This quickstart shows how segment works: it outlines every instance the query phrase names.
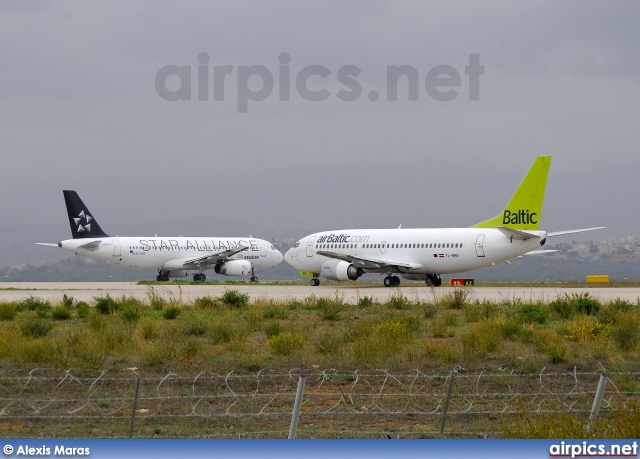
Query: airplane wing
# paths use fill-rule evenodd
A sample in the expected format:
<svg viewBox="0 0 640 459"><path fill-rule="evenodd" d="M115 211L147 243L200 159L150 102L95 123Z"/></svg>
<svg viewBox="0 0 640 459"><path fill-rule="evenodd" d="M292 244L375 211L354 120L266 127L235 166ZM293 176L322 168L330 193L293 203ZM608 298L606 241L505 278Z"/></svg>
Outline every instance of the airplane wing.
<svg viewBox="0 0 640 459"><path fill-rule="evenodd" d="M525 253L519 256L532 255L536 255L548 253L561 252L560 250L556 250L552 249L545 250L541 249L542 250L535 250Z"/></svg>
<svg viewBox="0 0 640 459"><path fill-rule="evenodd" d="M418 269L423 267L422 265L415 263L406 263L383 259L359 257L343 254L325 251L318 251L317 254L331 258L338 259L351 263L355 266L365 269L383 269L388 267L397 266L412 269Z"/></svg>
<svg viewBox="0 0 640 459"><path fill-rule="evenodd" d="M185 260L183 265L196 264L202 264L204 263L209 264L214 263L221 260L225 260L234 255L241 252L249 249L249 246L244 246L240 245L238 247L204 255L199 257L194 258Z"/></svg>
<svg viewBox="0 0 640 459"><path fill-rule="evenodd" d="M570 234L589 231L597 230L601 229L605 229L607 227L596 227L592 228L580 229L555 232L549 232L547 233L547 237L559 236L561 235Z"/></svg>

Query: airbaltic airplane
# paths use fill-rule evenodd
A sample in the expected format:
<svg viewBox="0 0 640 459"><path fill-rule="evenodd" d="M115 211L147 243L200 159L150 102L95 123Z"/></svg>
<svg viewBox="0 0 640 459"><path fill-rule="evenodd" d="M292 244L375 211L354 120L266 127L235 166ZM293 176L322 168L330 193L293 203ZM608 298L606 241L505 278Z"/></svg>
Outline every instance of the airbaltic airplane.
<svg viewBox="0 0 640 459"><path fill-rule="evenodd" d="M424 280L429 285L441 286L441 274L457 273L479 269L507 261L524 254L550 252L540 249L549 237L599 229L603 227L554 232L538 231L538 223L541 213L549 167L551 162L551 156L539 156L536 160L503 211L497 216L469 228L383 229L338 230L312 234L298 241L285 255L285 262L300 270L301 274L312 278L310 284L317 287L320 283L320 275L328 279L341 281L356 280L364 273L374 273L387 274L383 282L386 287L399 286L400 280L396 273L409 280Z"/></svg>
<svg viewBox="0 0 640 459"><path fill-rule="evenodd" d="M251 273L251 281L258 282L254 269L274 266L282 262L283 256L272 244L264 240L252 238L200 237L112 237L105 234L75 191L65 190L63 192L73 239L61 241L57 244L37 243L39 245L56 246L80 255L104 262L138 268L153 268L158 270L157 281L167 281L171 278L189 277L193 274L193 281L206 281L204 270L213 269L216 273L228 276L243 276Z"/></svg>

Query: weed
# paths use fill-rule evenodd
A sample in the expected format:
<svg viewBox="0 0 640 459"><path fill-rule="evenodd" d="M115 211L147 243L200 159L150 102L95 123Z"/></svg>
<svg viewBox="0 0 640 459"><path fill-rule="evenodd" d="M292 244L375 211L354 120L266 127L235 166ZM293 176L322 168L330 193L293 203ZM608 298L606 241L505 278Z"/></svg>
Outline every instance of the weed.
<svg viewBox="0 0 640 459"><path fill-rule="evenodd" d="M152 286L147 292L147 296L149 301L149 303L153 310L159 311L163 309L165 302L164 298L156 292Z"/></svg>
<svg viewBox="0 0 640 459"><path fill-rule="evenodd" d="M229 307L234 308L241 308L246 307L249 303L249 295L246 293L242 293L237 290L225 290L225 292L220 298L223 304Z"/></svg>
<svg viewBox="0 0 640 459"><path fill-rule="evenodd" d="M163 309L162 314L163 318L168 320L172 320L177 318L181 311L181 309L177 306L173 305L169 305Z"/></svg>
<svg viewBox="0 0 640 459"><path fill-rule="evenodd" d="M473 325L468 329L461 333L460 338L464 354L483 355L497 351L502 339L500 324L493 320L491 321L484 321Z"/></svg>
<svg viewBox="0 0 640 459"><path fill-rule="evenodd" d="M411 301L406 297L400 293L396 292L390 297L384 305L390 308L400 310L409 309L411 306Z"/></svg>
<svg viewBox="0 0 640 459"><path fill-rule="evenodd" d="M73 297L67 296L65 292L61 301L60 306L65 308L72 309L74 305L74 301Z"/></svg>
<svg viewBox="0 0 640 459"><path fill-rule="evenodd" d="M121 306L108 294L103 297L94 297L96 310L101 314L106 315L113 315Z"/></svg>
<svg viewBox="0 0 640 459"><path fill-rule="evenodd" d="M278 304L274 302L269 302L266 307L262 308L262 317L266 319L280 319L284 320L289 318L289 310L284 306Z"/></svg>
<svg viewBox="0 0 640 459"><path fill-rule="evenodd" d="M341 314L344 309L344 305L341 299L337 298L333 300L325 298L318 298L316 305L316 313L324 320L329 320L334 321L339 320Z"/></svg>
<svg viewBox="0 0 640 459"><path fill-rule="evenodd" d="M207 332L207 328L205 324L199 321L192 320L187 322L184 327L184 331L185 335L190 336L203 336Z"/></svg>
<svg viewBox="0 0 640 459"><path fill-rule="evenodd" d="M283 355L291 355L294 351L302 348L305 342L304 336L290 332L286 333L282 333L272 337L267 342L269 346L273 349L275 353Z"/></svg>
<svg viewBox="0 0 640 459"><path fill-rule="evenodd" d="M150 320L146 320L142 322L140 329L142 338L146 340L156 339L158 336L158 327L156 322Z"/></svg>
<svg viewBox="0 0 640 459"><path fill-rule="evenodd" d="M360 297L358 299L357 306L363 308L369 307L373 305L374 303L373 298L365 295L366 296Z"/></svg>
<svg viewBox="0 0 640 459"><path fill-rule="evenodd" d="M546 323L548 318L544 309L541 305L526 304L519 307L517 311L517 316L522 323L533 323L542 324Z"/></svg>
<svg viewBox="0 0 640 459"><path fill-rule="evenodd" d="M203 297L197 297L194 301L194 307L198 309L208 310L212 309L216 309L220 308L222 303L221 299L210 297L212 296L205 296Z"/></svg>
<svg viewBox="0 0 640 459"><path fill-rule="evenodd" d="M433 304L425 303L422 305L423 313L424 318L429 319L433 318L436 314L437 312L437 308Z"/></svg>
<svg viewBox="0 0 640 459"><path fill-rule="evenodd" d="M271 322L266 324L264 328L264 332L267 337L267 338L271 338L277 335L282 333L282 328L279 322Z"/></svg>
<svg viewBox="0 0 640 459"><path fill-rule="evenodd" d="M44 337L50 332L53 327L51 323L39 320L32 321L28 321L21 325L21 331L23 335L28 337L35 338Z"/></svg>
<svg viewBox="0 0 640 459"><path fill-rule="evenodd" d="M466 288L456 288L452 291L447 293L440 299L440 303L445 307L451 309L462 309L467 302L471 294L470 290Z"/></svg>
<svg viewBox="0 0 640 459"><path fill-rule="evenodd" d="M71 311L67 308L62 306L58 306L51 309L51 317L56 320L66 320L70 319L71 315Z"/></svg>
<svg viewBox="0 0 640 459"><path fill-rule="evenodd" d="M212 323L211 328L212 340L214 344L226 343L231 341L234 336L234 331L233 327L230 323L223 321Z"/></svg>
<svg viewBox="0 0 640 459"><path fill-rule="evenodd" d="M620 350L625 351L632 351L637 345L638 341L640 338L640 318L636 315L629 312L619 313L615 324L612 328L611 332L611 336Z"/></svg>
<svg viewBox="0 0 640 459"><path fill-rule="evenodd" d="M141 312L139 308L135 307L127 307L122 309L119 314L120 318L126 322L134 322L138 320L141 316Z"/></svg>
<svg viewBox="0 0 640 459"><path fill-rule="evenodd" d="M85 302L81 301L76 304L76 312L79 318L84 318L88 317L90 313L90 309L89 305Z"/></svg>
<svg viewBox="0 0 640 459"><path fill-rule="evenodd" d="M30 297L18 303L18 310L28 310L32 311L40 309L47 309L51 307L51 305L49 301L31 296Z"/></svg>
<svg viewBox="0 0 640 459"><path fill-rule="evenodd" d="M17 313L16 306L11 303L0 303L0 321L10 321L14 319Z"/></svg>

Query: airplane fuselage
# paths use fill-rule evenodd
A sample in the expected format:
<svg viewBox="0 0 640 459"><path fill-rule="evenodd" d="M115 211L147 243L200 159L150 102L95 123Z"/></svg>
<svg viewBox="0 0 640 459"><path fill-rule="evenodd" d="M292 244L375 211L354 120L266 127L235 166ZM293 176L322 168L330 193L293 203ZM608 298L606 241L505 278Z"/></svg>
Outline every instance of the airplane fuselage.
<svg viewBox="0 0 640 459"><path fill-rule="evenodd" d="M424 229L379 229L341 230L315 233L302 239L285 254L285 261L298 269L314 273L320 273L324 263L332 258L317 253L324 251L354 257L409 265L405 267L397 267L392 270L385 268L365 268L365 272L393 272L413 274L438 274L457 273L479 269L506 261L543 246L546 235L545 231L528 231L534 237L525 240L509 237L498 229L488 228L426 228Z"/></svg>
<svg viewBox="0 0 640 459"><path fill-rule="evenodd" d="M106 237L104 238L89 238L64 240L59 243L60 247L80 255L104 262L133 267L173 270L197 270L201 267L199 262L185 263L185 262L214 253L238 248L244 246L249 248L229 257L232 260L246 260L251 263L252 268L264 268L274 266L282 260L282 255L268 241L252 238L177 237Z"/></svg>

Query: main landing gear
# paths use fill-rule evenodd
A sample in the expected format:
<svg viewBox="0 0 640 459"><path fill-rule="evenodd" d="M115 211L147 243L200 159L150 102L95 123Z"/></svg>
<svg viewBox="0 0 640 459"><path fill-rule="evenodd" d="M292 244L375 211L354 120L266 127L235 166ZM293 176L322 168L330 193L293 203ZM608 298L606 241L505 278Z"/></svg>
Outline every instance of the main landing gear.
<svg viewBox="0 0 640 459"><path fill-rule="evenodd" d="M442 285L442 280L440 276L436 275L428 274L426 278L426 285L429 286L433 286L438 287Z"/></svg>
<svg viewBox="0 0 640 459"><path fill-rule="evenodd" d="M193 280L196 281L206 281L206 275L203 273L195 273L193 276Z"/></svg>
<svg viewBox="0 0 640 459"><path fill-rule="evenodd" d="M251 276L250 281L253 282L258 282L258 278L255 274L255 268L252 268L251 271Z"/></svg>
<svg viewBox="0 0 640 459"><path fill-rule="evenodd" d="M166 282L169 281L169 276L167 271L158 270L160 271L156 277L156 281L162 281Z"/></svg>
<svg viewBox="0 0 640 459"><path fill-rule="evenodd" d="M310 285L313 286L319 286L320 284L320 279L318 278L312 278L310 281Z"/></svg>
<svg viewBox="0 0 640 459"><path fill-rule="evenodd" d="M393 276L389 275L385 277L384 282L384 286L387 287L398 287L400 284L400 280L398 276Z"/></svg>

